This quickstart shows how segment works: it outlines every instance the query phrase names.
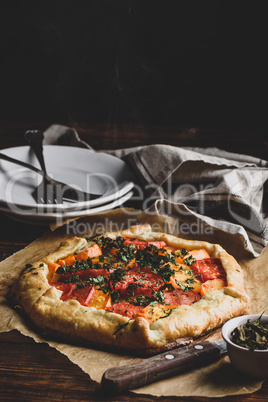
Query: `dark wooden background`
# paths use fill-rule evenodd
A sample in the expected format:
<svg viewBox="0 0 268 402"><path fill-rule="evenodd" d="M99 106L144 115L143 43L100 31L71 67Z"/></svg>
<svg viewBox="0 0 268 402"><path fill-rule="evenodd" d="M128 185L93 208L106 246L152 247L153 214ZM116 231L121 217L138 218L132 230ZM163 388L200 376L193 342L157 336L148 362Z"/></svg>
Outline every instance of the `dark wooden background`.
<svg viewBox="0 0 268 402"><path fill-rule="evenodd" d="M265 2L237 1L232 3L215 0L167 0L14 0L0 2L0 121L37 121L69 123L73 125L82 123L119 125L185 127L254 131L266 130L267 93L267 30Z"/></svg>

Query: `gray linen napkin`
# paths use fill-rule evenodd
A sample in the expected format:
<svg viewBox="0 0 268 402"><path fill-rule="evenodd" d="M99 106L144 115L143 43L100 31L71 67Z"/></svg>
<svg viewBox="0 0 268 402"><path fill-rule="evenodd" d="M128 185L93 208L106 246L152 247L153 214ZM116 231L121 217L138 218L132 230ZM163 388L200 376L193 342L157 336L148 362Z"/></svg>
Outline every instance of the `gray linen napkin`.
<svg viewBox="0 0 268 402"><path fill-rule="evenodd" d="M141 147L104 151L124 160L130 167L135 175L135 181L139 196L137 200L139 207L149 214L167 215L174 218L177 226L174 231L184 237L204 240L232 244L234 252L239 245L254 256L258 256L262 251L268 242L268 162L254 157L227 152L216 148L196 148L178 147L155 144ZM45 139L43 144L56 144L76 146L92 149L88 144L80 139L76 131L71 128L57 125L53 125L44 133Z"/></svg>

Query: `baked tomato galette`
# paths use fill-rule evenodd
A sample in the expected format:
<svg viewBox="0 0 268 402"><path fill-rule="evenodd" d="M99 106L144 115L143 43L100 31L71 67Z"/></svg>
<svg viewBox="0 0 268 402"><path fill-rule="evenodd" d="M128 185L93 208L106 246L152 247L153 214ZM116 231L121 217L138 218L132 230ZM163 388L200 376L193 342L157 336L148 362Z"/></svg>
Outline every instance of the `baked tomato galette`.
<svg viewBox="0 0 268 402"><path fill-rule="evenodd" d="M16 302L39 328L48 333L64 339L95 346L108 347L112 350L124 350L142 353L152 353L162 351L186 337L195 338L219 326L225 321L246 311L249 301L243 285L243 272L236 260L219 245L206 242L185 240L165 233L152 232L150 225L138 225L122 231L107 233L87 239L74 237L63 242L56 251L24 269L13 288L13 293Z"/></svg>

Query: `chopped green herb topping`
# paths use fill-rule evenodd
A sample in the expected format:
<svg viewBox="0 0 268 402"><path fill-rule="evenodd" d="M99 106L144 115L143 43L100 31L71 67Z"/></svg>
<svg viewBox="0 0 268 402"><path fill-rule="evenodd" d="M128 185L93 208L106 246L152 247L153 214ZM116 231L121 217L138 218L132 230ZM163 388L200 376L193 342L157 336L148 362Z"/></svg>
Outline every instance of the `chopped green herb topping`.
<svg viewBox="0 0 268 402"><path fill-rule="evenodd" d="M118 323L119 327L113 334L114 335L116 334L129 324L130 320L129 318L128 322L127 322L123 324L119 321Z"/></svg>
<svg viewBox="0 0 268 402"><path fill-rule="evenodd" d="M188 256L190 257L186 257L183 261L186 265L190 266L197 261L196 260L196 259L190 255Z"/></svg>
<svg viewBox="0 0 268 402"><path fill-rule="evenodd" d="M176 282L180 287L182 291L187 292L189 290L195 289L193 287L186 285L185 285L182 283L176 280ZM185 283L187 281L186 279Z"/></svg>
<svg viewBox="0 0 268 402"><path fill-rule="evenodd" d="M127 271L120 268L118 268L110 274L110 279L112 282L116 282L121 281L125 278Z"/></svg>
<svg viewBox="0 0 268 402"><path fill-rule="evenodd" d="M136 250L134 244L129 244L131 245L122 246L116 253L117 258L118 260L126 263L134 258L135 258L135 252Z"/></svg>
<svg viewBox="0 0 268 402"><path fill-rule="evenodd" d="M165 305L165 291L174 291L174 287L170 282L171 277L175 276L177 270L182 271L186 271L191 275L182 283L177 282L181 289L185 292L193 288L194 276L193 271L180 267L176 259L179 257L184 259L184 263L189 266L196 261L184 248L177 252L170 251L164 247L160 248L152 244L147 245L145 248L139 248L133 243L127 241L125 245L126 238L121 237L113 238L102 236L92 238L93 244L98 244L102 250L102 255L84 260L80 261L76 259L74 265L62 265L57 268L56 273L62 276L57 281L66 284L71 283L76 285L76 289L87 287L88 285L93 286L97 289L110 294L112 303L128 303L137 306L154 306L158 304ZM125 315L129 315L134 319L136 314L132 312L130 307L125 306L121 308ZM126 324L119 323L119 328L115 333L119 332ZM170 314L171 310L167 307L166 315Z"/></svg>

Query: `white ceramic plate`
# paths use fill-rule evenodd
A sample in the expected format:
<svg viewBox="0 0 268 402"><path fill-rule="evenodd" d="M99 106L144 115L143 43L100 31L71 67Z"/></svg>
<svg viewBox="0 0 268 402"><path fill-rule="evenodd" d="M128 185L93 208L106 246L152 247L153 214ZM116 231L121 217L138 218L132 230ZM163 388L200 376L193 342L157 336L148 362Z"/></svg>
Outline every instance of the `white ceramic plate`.
<svg viewBox="0 0 268 402"><path fill-rule="evenodd" d="M133 192L131 191L119 198L110 203L109 203L92 208L80 210L52 212L36 212L35 209L32 212L31 209L20 209L16 208L12 209L6 207L0 204L0 210L14 218L24 222L31 223L46 223L69 219L78 218L84 216L95 214L116 208L121 206L128 200L133 196Z"/></svg>
<svg viewBox="0 0 268 402"><path fill-rule="evenodd" d="M92 151L87 149L53 145L54 146L44 146L44 156L47 168L47 173L55 179L81 190L95 194L100 195L100 198L90 201L72 203L66 202L62 204L48 204L44 205L47 211L59 211L85 209L98 206L115 200L130 191L134 184L131 180L131 174L126 164L120 159L105 153ZM15 205L22 208L36 208L38 204L34 200L32 193L35 188L42 180L42 176L30 170L6 161L0 160L0 201L6 203L8 207ZM29 146L22 146L1 150L2 153L40 168L38 161Z"/></svg>

